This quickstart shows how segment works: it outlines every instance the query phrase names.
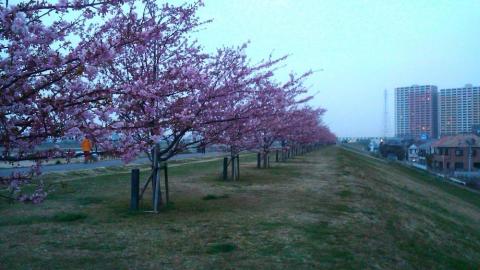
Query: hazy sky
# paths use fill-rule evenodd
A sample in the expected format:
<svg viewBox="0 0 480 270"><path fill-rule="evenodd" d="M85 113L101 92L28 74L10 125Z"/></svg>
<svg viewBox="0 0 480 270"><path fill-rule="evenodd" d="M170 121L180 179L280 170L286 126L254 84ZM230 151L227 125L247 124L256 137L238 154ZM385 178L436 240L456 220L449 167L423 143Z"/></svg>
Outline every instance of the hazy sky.
<svg viewBox="0 0 480 270"><path fill-rule="evenodd" d="M310 69L323 70L314 74L308 81L312 93L320 92L311 104L328 109L324 120L338 136L370 136L383 135L383 91L388 88L389 98L390 133L394 131L393 120L394 114L393 91L395 87L417 84L434 84L440 88L459 87L467 83L480 85L480 0L425 1L417 0L405 1L289 0L205 0L205 6L200 11L201 18L215 20L197 35L200 42L209 50L226 45L238 45L250 39L249 54L254 61L264 58L273 52L275 56L291 54L285 72L293 70L299 73Z"/></svg>

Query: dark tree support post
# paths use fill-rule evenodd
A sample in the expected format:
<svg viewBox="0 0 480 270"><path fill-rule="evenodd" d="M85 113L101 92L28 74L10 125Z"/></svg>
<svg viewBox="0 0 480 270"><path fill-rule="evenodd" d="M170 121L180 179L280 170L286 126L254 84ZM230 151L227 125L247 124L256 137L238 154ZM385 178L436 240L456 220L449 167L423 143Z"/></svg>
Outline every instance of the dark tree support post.
<svg viewBox="0 0 480 270"><path fill-rule="evenodd" d="M139 181L140 173L139 169L132 169L131 172L131 196L130 209L133 210L138 210L139 206Z"/></svg>
<svg viewBox="0 0 480 270"><path fill-rule="evenodd" d="M235 156L233 155L231 155L231 162L232 166L231 173L232 179L234 182L235 178Z"/></svg>
<svg viewBox="0 0 480 270"><path fill-rule="evenodd" d="M276 158L275 162L279 162L279 151L277 148L276 153Z"/></svg>
<svg viewBox="0 0 480 270"><path fill-rule="evenodd" d="M267 168L268 158L268 152L264 152L263 161L263 168Z"/></svg>
<svg viewBox="0 0 480 270"><path fill-rule="evenodd" d="M155 213L158 213L161 205L162 205L162 200L161 185L159 167L159 159L160 145L156 143L154 153L154 162L153 166L154 172L152 181L153 189L153 208Z"/></svg>
<svg viewBox="0 0 480 270"><path fill-rule="evenodd" d="M223 164L223 180L228 180L228 157L224 157Z"/></svg>
<svg viewBox="0 0 480 270"><path fill-rule="evenodd" d="M169 199L169 190L168 173L168 165L166 161L164 164L164 170L165 186L166 203L168 205L170 200Z"/></svg>
<svg viewBox="0 0 480 270"><path fill-rule="evenodd" d="M240 178L240 161L238 153L237 155L237 180L241 179Z"/></svg>
<svg viewBox="0 0 480 270"><path fill-rule="evenodd" d="M261 153L258 153L257 156L257 168L261 168Z"/></svg>
<svg viewBox="0 0 480 270"><path fill-rule="evenodd" d="M157 187L156 182L158 171L156 167L157 160L157 156L155 148L154 147L153 154L152 173L152 205L155 210L156 206L156 185Z"/></svg>

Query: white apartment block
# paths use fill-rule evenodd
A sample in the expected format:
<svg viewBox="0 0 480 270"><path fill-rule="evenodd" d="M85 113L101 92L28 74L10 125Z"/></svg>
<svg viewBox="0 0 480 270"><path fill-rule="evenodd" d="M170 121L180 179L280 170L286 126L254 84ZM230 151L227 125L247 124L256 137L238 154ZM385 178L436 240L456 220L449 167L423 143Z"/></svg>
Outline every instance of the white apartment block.
<svg viewBox="0 0 480 270"><path fill-rule="evenodd" d="M412 86L395 88L395 123L396 135L397 137L417 139L436 138L438 134L438 91L436 86L430 85L414 85Z"/></svg>
<svg viewBox="0 0 480 270"><path fill-rule="evenodd" d="M468 133L472 131L472 127L476 125L480 125L480 87L467 84L466 86L461 88L441 89L439 96L439 112L440 134L442 136L449 136L464 133Z"/></svg>

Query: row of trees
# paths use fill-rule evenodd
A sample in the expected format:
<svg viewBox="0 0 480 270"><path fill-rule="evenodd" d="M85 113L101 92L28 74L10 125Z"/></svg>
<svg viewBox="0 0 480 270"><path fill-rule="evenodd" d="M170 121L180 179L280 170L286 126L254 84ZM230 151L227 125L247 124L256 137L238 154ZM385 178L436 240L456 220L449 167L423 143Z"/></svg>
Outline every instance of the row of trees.
<svg viewBox="0 0 480 270"><path fill-rule="evenodd" d="M324 110L311 108L305 104L311 97L306 96L307 89L302 85L311 72L297 76L292 74L284 84L275 80L275 72L286 59L269 57L258 63L251 63L246 54L247 45L221 48L214 53L207 53L190 35L209 21L200 21L196 14L201 2L175 6L167 4L160 5L154 0L62 0L54 4L44 0L31 0L9 6L8 1L0 6L0 85L2 97L0 103L0 139L4 156L31 156L33 149L48 137L59 138L65 136L92 136L103 150L117 153L128 163L142 152L149 152L156 143L161 142L160 161L166 161L190 145L219 143L228 145L232 156L245 149L257 149L267 154L275 141L281 141L283 147L299 144L333 141L335 137L321 121ZM2 180L15 199L38 202L46 196L45 186L39 182L35 192L28 194L22 192L22 186L30 181L31 177L16 174ZM38 152L34 153L39 158L48 158L54 151ZM113 133L119 134L120 143L114 145L109 139ZM196 139L186 142L185 137L193 133L197 134Z"/></svg>

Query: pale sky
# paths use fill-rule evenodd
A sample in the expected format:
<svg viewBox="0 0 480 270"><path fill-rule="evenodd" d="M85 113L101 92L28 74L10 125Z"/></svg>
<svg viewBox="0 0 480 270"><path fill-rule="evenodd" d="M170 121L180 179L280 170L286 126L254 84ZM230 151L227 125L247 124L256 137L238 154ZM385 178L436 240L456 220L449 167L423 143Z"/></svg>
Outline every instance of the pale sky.
<svg viewBox="0 0 480 270"><path fill-rule="evenodd" d="M199 11L202 19L215 19L195 36L209 50L226 45L238 45L249 40L251 44L248 52L253 61L266 57L272 52L277 56L291 54L285 69L285 74L292 70L298 73L309 70L322 70L314 74L308 81L312 93L320 92L310 104L326 108L325 121L338 136L377 136L383 134L383 98L384 88L389 90L390 134L394 132L393 119L394 115L393 91L395 87L417 84L432 84L442 88L460 87L468 83L480 85L480 0L454 0L450 1L432 0L389 1L385 0L372 1L324 0L205 0L205 6Z"/></svg>

